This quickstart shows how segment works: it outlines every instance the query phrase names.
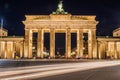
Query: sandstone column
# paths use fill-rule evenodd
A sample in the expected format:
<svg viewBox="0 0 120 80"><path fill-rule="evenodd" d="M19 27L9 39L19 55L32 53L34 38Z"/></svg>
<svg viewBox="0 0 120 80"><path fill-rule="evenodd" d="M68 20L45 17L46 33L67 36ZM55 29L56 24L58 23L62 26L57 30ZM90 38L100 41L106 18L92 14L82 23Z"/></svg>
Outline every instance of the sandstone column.
<svg viewBox="0 0 120 80"><path fill-rule="evenodd" d="M92 44L92 30L89 30L88 33L88 58L93 58L92 47L93 47Z"/></svg>
<svg viewBox="0 0 120 80"><path fill-rule="evenodd" d="M23 43L20 43L20 57L23 57Z"/></svg>
<svg viewBox="0 0 120 80"><path fill-rule="evenodd" d="M80 43L79 34L79 28L77 31L77 56L80 57L80 46L79 41Z"/></svg>
<svg viewBox="0 0 120 80"><path fill-rule="evenodd" d="M88 36L89 34L88 43L88 53L89 51L88 56L90 58L97 58L97 52L96 39L96 29L91 29L90 31L89 29Z"/></svg>
<svg viewBox="0 0 120 80"><path fill-rule="evenodd" d="M29 38L28 40L29 36L29 30L27 29L25 29L25 35L24 48L24 58L28 58L28 42Z"/></svg>
<svg viewBox="0 0 120 80"><path fill-rule="evenodd" d="M55 31L52 27L52 29L50 29L50 58L55 58Z"/></svg>
<svg viewBox="0 0 120 80"><path fill-rule="evenodd" d="M32 38L33 34L32 36L32 30L30 30L29 33L29 56L27 57L32 58Z"/></svg>
<svg viewBox="0 0 120 80"><path fill-rule="evenodd" d="M44 39L44 33L42 29L40 29L38 30L38 34L37 47L37 57L39 58L43 58L43 51Z"/></svg>
<svg viewBox="0 0 120 80"><path fill-rule="evenodd" d="M98 40L97 47L98 45L98 58L101 59L101 44Z"/></svg>
<svg viewBox="0 0 120 80"><path fill-rule="evenodd" d="M5 42L4 40L2 47L2 58L5 58L4 54L5 56L5 50L6 50L5 46Z"/></svg>
<svg viewBox="0 0 120 80"><path fill-rule="evenodd" d="M92 49L93 57L93 58L97 58L97 50L96 37L96 29L93 29L92 32L92 43L93 51Z"/></svg>
<svg viewBox="0 0 120 80"><path fill-rule="evenodd" d="M12 59L14 59L14 42L11 42L11 51Z"/></svg>
<svg viewBox="0 0 120 80"><path fill-rule="evenodd" d="M118 58L117 51L117 43L116 45L117 42L115 40L114 45L114 51L115 55L114 53L115 56L114 56L116 60Z"/></svg>
<svg viewBox="0 0 120 80"><path fill-rule="evenodd" d="M0 42L0 58L4 57L2 56L3 54L3 49L2 40Z"/></svg>
<svg viewBox="0 0 120 80"><path fill-rule="evenodd" d="M9 58L8 46L8 42L10 41L6 41L6 58Z"/></svg>
<svg viewBox="0 0 120 80"><path fill-rule="evenodd" d="M5 41L5 48L4 53L5 51L4 58L7 58L7 41Z"/></svg>
<svg viewBox="0 0 120 80"><path fill-rule="evenodd" d="M0 58L2 58L2 39L0 42Z"/></svg>
<svg viewBox="0 0 120 80"><path fill-rule="evenodd" d="M79 57L83 57L83 30L81 29L79 29L77 33L77 56Z"/></svg>
<svg viewBox="0 0 120 80"><path fill-rule="evenodd" d="M79 39L80 51L79 50L80 54L80 57L83 57L83 30L81 28L79 31Z"/></svg>
<svg viewBox="0 0 120 80"><path fill-rule="evenodd" d="M30 30L26 29L25 32L25 43L24 56L26 58L32 58L32 30Z"/></svg>
<svg viewBox="0 0 120 80"><path fill-rule="evenodd" d="M71 32L69 27L66 31L66 57L69 58L71 57Z"/></svg>
<svg viewBox="0 0 120 80"><path fill-rule="evenodd" d="M13 41L13 58L15 58L15 54L16 48L15 43L17 42Z"/></svg>
<svg viewBox="0 0 120 80"><path fill-rule="evenodd" d="M109 46L110 48L109 43L109 41L107 41L107 46L106 44L107 50L106 58L108 56L110 56L109 51Z"/></svg>

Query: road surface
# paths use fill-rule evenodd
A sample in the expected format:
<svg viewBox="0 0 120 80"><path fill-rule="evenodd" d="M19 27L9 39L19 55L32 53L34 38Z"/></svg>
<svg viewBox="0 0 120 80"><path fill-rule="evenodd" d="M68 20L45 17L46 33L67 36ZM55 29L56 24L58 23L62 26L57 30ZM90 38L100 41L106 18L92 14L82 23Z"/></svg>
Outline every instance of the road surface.
<svg viewBox="0 0 120 80"><path fill-rule="evenodd" d="M54 64L42 65L21 67L4 68L0 68L0 80L120 80L120 61L115 60L113 61L100 61L86 62L80 63L82 62L74 63L66 63L56 64L58 63Z"/></svg>

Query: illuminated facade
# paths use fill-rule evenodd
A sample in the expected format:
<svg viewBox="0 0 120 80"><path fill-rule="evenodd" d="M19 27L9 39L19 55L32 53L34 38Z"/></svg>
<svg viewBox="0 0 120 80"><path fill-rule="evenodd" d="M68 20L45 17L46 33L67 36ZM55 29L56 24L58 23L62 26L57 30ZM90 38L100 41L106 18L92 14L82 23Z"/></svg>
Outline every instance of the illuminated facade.
<svg viewBox="0 0 120 80"><path fill-rule="evenodd" d="M4 37L0 38L0 42L1 50L0 48L1 53L0 54L1 58L14 58L15 56L15 52L17 52L19 56L19 57L30 58L36 57L39 58L44 58L44 35L45 33L49 33L50 39L50 45L49 56L50 58L54 58L56 57L55 52L55 37L56 33L64 33L65 35L65 58L71 58L72 56L71 43L72 45L71 38L71 34L73 33L77 34L76 47L76 54L75 56L83 58L97 58L101 59L108 58L112 58L119 59L120 57L120 38L108 37L96 37L96 26L98 22L95 19L96 16L74 15L72 15L64 11L63 7L62 6L62 2L60 2L56 11L49 15L26 15L26 20L22 22L25 24L25 38L21 37L14 37L16 36L10 37ZM33 37L33 34L37 34L36 41L35 41ZM87 39L85 43L84 37L84 34L87 34ZM85 51L83 50L88 49ZM86 42L88 44L85 44ZM32 44L35 43L37 44Z"/></svg>
<svg viewBox="0 0 120 80"><path fill-rule="evenodd" d="M120 37L120 28L118 28L113 31L113 36L116 37Z"/></svg>
<svg viewBox="0 0 120 80"><path fill-rule="evenodd" d="M0 36L8 36L8 31L6 29L2 28L0 28Z"/></svg>
<svg viewBox="0 0 120 80"><path fill-rule="evenodd" d="M77 56L83 57L83 33L87 33L88 35L88 57L91 58L97 58L96 38L96 26L97 22L95 20L95 16L79 16L68 14L51 14L49 15L38 15L36 16L32 15L26 16L26 21L24 21L25 27L25 47L24 51L25 57L33 58L32 57L32 45L33 41L32 34L34 33L38 33L37 42L37 57L43 58L43 51L44 43L43 45L44 37L44 33L50 33L50 57L53 58L55 57L55 33L65 33L66 35L66 49L65 56L68 58L72 57L71 56L71 33L77 33Z"/></svg>
<svg viewBox="0 0 120 80"><path fill-rule="evenodd" d="M97 45L98 51L97 49L98 57L99 59L103 58L101 59L111 58L116 59L120 59L120 37L112 37L106 36L108 37L98 37L97 40Z"/></svg>
<svg viewBox="0 0 120 80"><path fill-rule="evenodd" d="M24 46L23 48L23 42L24 38L22 37L18 37L10 36L12 37L8 36L6 37L4 37L0 38L0 58L2 58L13 59L15 56L15 52L16 54L17 55L21 57L23 56L23 50Z"/></svg>

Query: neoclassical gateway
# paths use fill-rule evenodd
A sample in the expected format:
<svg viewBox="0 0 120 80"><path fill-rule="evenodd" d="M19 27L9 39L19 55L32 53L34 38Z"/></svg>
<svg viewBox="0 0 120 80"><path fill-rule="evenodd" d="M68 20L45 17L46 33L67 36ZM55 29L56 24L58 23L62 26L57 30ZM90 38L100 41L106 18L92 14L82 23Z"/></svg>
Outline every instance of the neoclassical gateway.
<svg viewBox="0 0 120 80"><path fill-rule="evenodd" d="M27 58L31 58L35 57L40 58L44 58L45 53L44 44L45 43L44 36L45 33L49 33L50 38L49 40L50 48L48 52L48 54L50 58L55 58L56 56L55 47L55 37L56 33L64 33L65 35L65 52L64 54L65 58L69 58L73 57L73 52L74 52L74 56L82 58L96 58L101 59L110 58L119 59L120 57L120 40L119 36L115 37L104 36L100 37L101 36L96 37L96 26L98 22L95 19L96 16L90 16L92 15L87 16L83 15L73 15L68 13L64 11L63 6L61 0L56 11L49 15L26 15L26 20L22 22L25 24L25 39L24 37L20 37L3 35L1 35L8 31L2 28L1 30L0 30L2 34L0 35L2 36L0 39L0 57L3 58L10 58L8 59L15 58L15 56L17 56ZM74 51L71 49L71 45L72 43L71 38L71 34L74 33L77 35L76 43L76 47ZM113 32L116 33L117 30ZM35 37L32 35L36 35L36 37Z"/></svg>

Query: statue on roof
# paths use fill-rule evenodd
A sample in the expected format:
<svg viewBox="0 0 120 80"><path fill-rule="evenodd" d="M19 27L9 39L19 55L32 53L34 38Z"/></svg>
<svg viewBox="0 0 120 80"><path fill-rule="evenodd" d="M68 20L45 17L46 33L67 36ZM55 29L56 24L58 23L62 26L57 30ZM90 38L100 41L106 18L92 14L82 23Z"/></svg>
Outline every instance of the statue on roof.
<svg viewBox="0 0 120 80"><path fill-rule="evenodd" d="M63 6L63 1L59 1L56 12L52 12L55 14L66 14L68 13L64 11Z"/></svg>
<svg viewBox="0 0 120 80"><path fill-rule="evenodd" d="M64 13L63 4L62 2L64 1L60 1L58 5L58 9L56 9L60 12L62 12L63 11Z"/></svg>

